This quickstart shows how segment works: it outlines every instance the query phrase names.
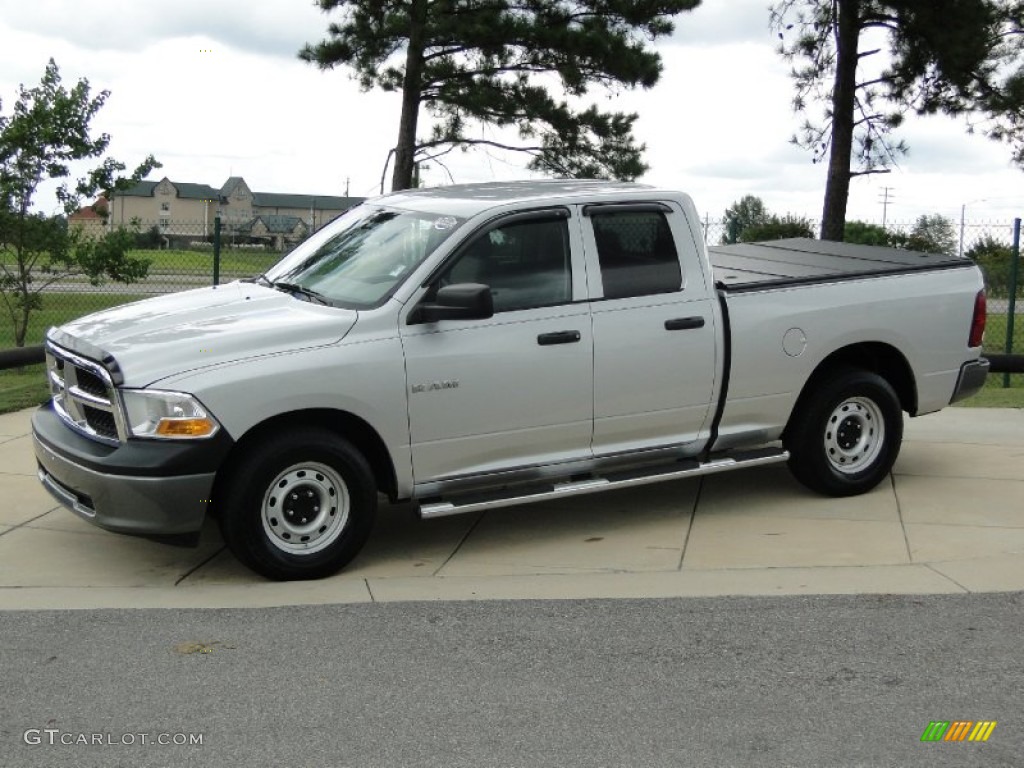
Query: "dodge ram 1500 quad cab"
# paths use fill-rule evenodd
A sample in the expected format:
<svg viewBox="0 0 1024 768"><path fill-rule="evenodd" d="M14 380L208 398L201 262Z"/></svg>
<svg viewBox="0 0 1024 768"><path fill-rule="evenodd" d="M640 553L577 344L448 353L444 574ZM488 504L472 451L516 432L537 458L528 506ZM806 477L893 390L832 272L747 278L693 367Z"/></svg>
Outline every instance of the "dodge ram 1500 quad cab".
<svg viewBox="0 0 1024 768"><path fill-rule="evenodd" d="M40 481L64 505L100 527L129 534L196 536L207 514L215 515L231 551L255 571L274 579L318 578L336 571L356 556L371 531L379 496L414 502L425 519L786 461L800 482L826 495L863 494L887 476L900 448L904 416L932 413L982 387L989 366L981 356L986 306L980 270L966 259L799 239L706 249L694 204L686 194L635 184L588 181L543 181L458 186L393 193L352 208L256 278L150 299L94 314L49 331L45 348L52 399L33 416L33 431Z"/></svg>

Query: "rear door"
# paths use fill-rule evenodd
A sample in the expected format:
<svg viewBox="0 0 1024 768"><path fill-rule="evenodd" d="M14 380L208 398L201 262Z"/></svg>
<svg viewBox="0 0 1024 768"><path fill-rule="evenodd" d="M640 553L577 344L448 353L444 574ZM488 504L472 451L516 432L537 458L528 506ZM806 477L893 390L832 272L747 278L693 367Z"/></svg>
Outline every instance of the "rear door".
<svg viewBox="0 0 1024 768"><path fill-rule="evenodd" d="M716 317L712 296L699 265L699 252L681 209L664 203L583 206L583 237L586 249L594 340L594 453L598 456L639 449L680 445L695 451L702 431L709 422L716 372Z"/></svg>
<svg viewBox="0 0 1024 768"><path fill-rule="evenodd" d="M456 251L427 290L458 283L484 283L493 291L495 315L487 320L447 320L431 323L408 323L416 301L405 311L401 329L407 369L409 420L415 480L421 484L589 457L593 414L593 348L579 225L567 207L516 214L487 224Z"/></svg>

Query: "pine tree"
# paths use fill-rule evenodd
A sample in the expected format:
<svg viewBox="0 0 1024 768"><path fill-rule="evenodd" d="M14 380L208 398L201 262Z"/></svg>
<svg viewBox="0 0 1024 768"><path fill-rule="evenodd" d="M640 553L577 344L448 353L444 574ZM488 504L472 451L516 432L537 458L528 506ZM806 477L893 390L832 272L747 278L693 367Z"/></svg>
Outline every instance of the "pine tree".
<svg viewBox="0 0 1024 768"><path fill-rule="evenodd" d="M631 132L638 115L575 107L595 84L616 92L624 88L651 88L661 74L661 58L646 43L672 33L674 16L697 7L698 0L317 0L322 11L340 14L329 26L327 39L301 49L299 57L324 69L349 66L363 88L402 93L402 109L394 155L393 190L410 188L416 163L439 157L457 148L488 145L530 153L530 169L561 176L635 179L647 169L642 160L643 146L637 144ZM523 144L512 146L468 133L473 124L516 129ZM421 107L436 120L429 139L418 136ZM548 87L558 81L563 92L554 96Z"/></svg>
<svg viewBox="0 0 1024 768"><path fill-rule="evenodd" d="M813 151L814 162L829 162L820 236L824 239L841 241L851 180L858 176L888 172L908 147L893 135L908 113L965 116L978 122L968 126L1014 145L1015 160L1024 165L1024 68L1020 64L1024 41L1024 4L1018 0L785 0L772 6L771 20L781 39L780 53L795 64L792 73L796 85L795 110L808 113L816 104L822 111L806 121L793 143Z"/></svg>

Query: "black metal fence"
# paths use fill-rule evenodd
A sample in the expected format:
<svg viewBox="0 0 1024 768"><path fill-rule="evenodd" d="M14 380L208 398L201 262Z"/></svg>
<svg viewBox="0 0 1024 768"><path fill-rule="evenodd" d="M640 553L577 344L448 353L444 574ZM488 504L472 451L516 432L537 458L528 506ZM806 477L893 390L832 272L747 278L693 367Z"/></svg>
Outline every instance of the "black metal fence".
<svg viewBox="0 0 1024 768"><path fill-rule="evenodd" d="M32 271L32 291L39 290L41 307L33 311L25 338L25 345L37 344L48 326L60 324L74 318L113 306L157 295L204 287L262 273L305 237L305 232L243 231L215 220L142 222L135 225L135 247L130 250L129 257L147 262L148 268L144 279L129 283L107 281L95 286L85 275L47 270L39 263ZM0 350L15 346L14 324L5 304L0 303ZM106 231L99 223L83 228L83 237L100 237ZM0 260L9 274L17 273L12 257L0 250ZM13 304L14 295L8 290L7 300Z"/></svg>
<svg viewBox="0 0 1024 768"><path fill-rule="evenodd" d="M230 223L222 224L219 218L209 221L161 221L157 223L139 223L136 237L137 247L130 252L131 257L149 262L147 277L140 282L127 285L107 283L99 287L90 286L84 278L67 281L51 290L63 292L102 292L107 293L130 292L151 295L207 286L216 282L254 276L264 271L305 238L305 229L301 233L273 232L258 235L231 227Z"/></svg>
<svg viewBox="0 0 1024 768"><path fill-rule="evenodd" d="M35 285L47 284L41 293L42 308L34 312L25 341L26 345L39 344L46 328L92 312L145 297L196 288L261 274L307 236L306 230L278 231L244 229L217 220L144 222L137 224L136 245L130 256L148 261L147 277L130 284L109 282L94 286L83 276L62 277L40 272L34 276ZM1024 354L1024 319L1020 310L1024 303L1024 269L1019 266L1019 219L1016 242L1013 222L963 222L958 231L959 237L953 248L978 258L987 279L989 320L986 342L987 353ZM724 221L704 219L704 237L709 244L720 243L726 230ZM14 347L12 320L4 314L0 318L0 349ZM902 225L898 222L889 229L898 232ZM1015 280L1016 292L1011 291L1011 280Z"/></svg>

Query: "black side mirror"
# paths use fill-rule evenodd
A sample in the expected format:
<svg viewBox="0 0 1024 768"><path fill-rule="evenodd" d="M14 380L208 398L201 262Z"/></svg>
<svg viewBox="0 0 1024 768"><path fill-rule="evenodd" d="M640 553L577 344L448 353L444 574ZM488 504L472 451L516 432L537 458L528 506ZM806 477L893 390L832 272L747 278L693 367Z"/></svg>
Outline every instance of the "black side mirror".
<svg viewBox="0 0 1024 768"><path fill-rule="evenodd" d="M457 320L486 319L493 316L493 299L489 285L474 283L461 283L442 287L437 292L433 302L420 305L414 314L413 322L428 323L443 320Z"/></svg>

